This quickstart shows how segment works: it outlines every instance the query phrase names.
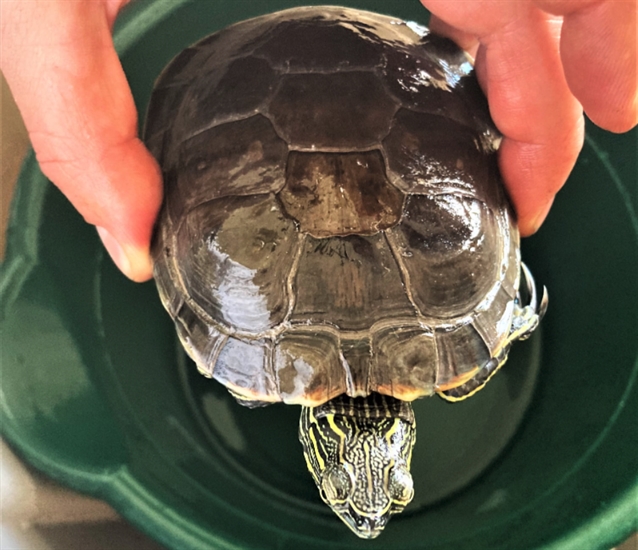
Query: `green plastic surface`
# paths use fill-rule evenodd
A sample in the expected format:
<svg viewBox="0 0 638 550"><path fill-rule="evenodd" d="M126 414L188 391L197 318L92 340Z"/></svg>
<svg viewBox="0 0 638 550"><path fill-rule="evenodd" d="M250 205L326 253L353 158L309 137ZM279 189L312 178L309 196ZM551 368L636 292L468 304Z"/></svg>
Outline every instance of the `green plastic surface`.
<svg viewBox="0 0 638 550"><path fill-rule="evenodd" d="M416 404L419 437L412 462L417 496L403 515L392 520L380 539L365 541L355 538L321 501L305 467L296 434L299 408L276 405L259 411L242 408L216 383L200 377L182 351L152 283L137 285L126 280L105 256L96 234L40 172L32 154L24 164L12 210L6 259L0 270L2 348L0 408L3 434L26 460L64 484L108 500L126 517L167 546L176 549L308 549L367 548L496 550L529 549L608 549L638 527L638 236L637 131L617 137L589 125L586 145L573 173L541 231L523 243L523 256L539 282L550 290L550 309L534 339L515 346L508 363L486 389L464 403L448 404L434 397ZM297 5L290 1L237 2L227 1L140 0L127 8L116 27L116 41L141 114L145 109L154 79L173 55L200 37L240 19ZM426 23L427 15L419 3L361 0L342 3Z"/></svg>

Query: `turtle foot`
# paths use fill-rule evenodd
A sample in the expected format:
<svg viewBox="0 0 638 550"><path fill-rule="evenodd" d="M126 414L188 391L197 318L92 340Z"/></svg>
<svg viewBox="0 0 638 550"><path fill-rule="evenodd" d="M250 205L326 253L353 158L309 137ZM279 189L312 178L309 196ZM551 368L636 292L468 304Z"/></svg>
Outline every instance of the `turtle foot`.
<svg viewBox="0 0 638 550"><path fill-rule="evenodd" d="M523 300L519 291L517 294L517 302L515 306L514 316L508 340L512 342L529 338L539 324L546 312L548 305L548 294L547 289L544 285L542 296L539 303L538 294L535 281L528 267L523 262L521 265L528 295L529 303L523 306Z"/></svg>

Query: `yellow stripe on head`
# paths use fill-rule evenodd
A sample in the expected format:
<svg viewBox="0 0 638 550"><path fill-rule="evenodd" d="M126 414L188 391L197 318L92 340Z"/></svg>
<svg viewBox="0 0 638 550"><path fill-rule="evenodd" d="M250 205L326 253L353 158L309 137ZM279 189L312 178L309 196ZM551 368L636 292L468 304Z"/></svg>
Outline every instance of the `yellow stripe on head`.
<svg viewBox="0 0 638 550"><path fill-rule="evenodd" d="M321 470L325 469L325 463L322 457L322 453L320 449L316 438L314 432L313 426L308 426L308 436L311 441L314 448L314 453L313 453L317 460L319 464ZM309 467L310 470L313 471L313 469Z"/></svg>
<svg viewBox="0 0 638 550"><path fill-rule="evenodd" d="M331 430L338 436L339 440L339 456L342 457L344 453L346 440L347 438L346 433L339 427L335 421L335 414L330 414L325 417L329 425Z"/></svg>

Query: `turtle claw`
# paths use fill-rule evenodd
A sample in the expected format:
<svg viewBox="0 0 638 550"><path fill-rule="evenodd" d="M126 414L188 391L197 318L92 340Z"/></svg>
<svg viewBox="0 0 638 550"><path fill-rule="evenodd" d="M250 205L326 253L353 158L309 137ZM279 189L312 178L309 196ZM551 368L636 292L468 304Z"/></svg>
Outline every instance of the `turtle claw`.
<svg viewBox="0 0 638 550"><path fill-rule="evenodd" d="M525 340L532 334L545 314L548 306L548 293L546 287L543 285L543 293L539 304L535 281L528 267L523 263L521 263L525 283L529 297L529 303L523 307L520 292L517 293L517 300L518 304L516 305L509 338L509 342L513 342L516 340Z"/></svg>
<svg viewBox="0 0 638 550"><path fill-rule="evenodd" d="M528 293L530 297L529 306L535 311L537 310L538 300L535 282L531 272L524 262L521 262L521 266L523 273Z"/></svg>
<svg viewBox="0 0 638 550"><path fill-rule="evenodd" d="M547 288L543 285L543 293L538 311L539 322L543 318L547 310L548 304L548 299L549 301Z"/></svg>
<svg viewBox="0 0 638 550"><path fill-rule="evenodd" d="M525 263L521 262L521 265L523 272L527 289L530 296L529 302L529 306L538 316L539 321L543 318L546 312L548 304L548 295L547 288L543 285L543 292L539 305L537 291L535 281L529 269ZM519 296L519 302L520 300L520 294Z"/></svg>

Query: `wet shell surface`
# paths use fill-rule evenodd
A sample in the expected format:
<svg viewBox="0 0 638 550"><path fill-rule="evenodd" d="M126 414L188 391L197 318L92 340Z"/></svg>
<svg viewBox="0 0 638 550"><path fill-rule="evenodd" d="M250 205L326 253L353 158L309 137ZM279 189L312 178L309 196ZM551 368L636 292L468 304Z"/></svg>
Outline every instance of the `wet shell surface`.
<svg viewBox="0 0 638 550"><path fill-rule="evenodd" d="M214 34L184 50L169 64L156 83L147 116L145 140L163 168L165 199L153 243L156 283L186 349L203 374L215 378L243 399L315 406L342 394L361 397L375 391L407 401L460 385L503 348L510 330L520 271L519 236L498 172L495 153L500 142L469 59L457 46L417 25L366 12L326 7L294 9L242 22Z"/></svg>

